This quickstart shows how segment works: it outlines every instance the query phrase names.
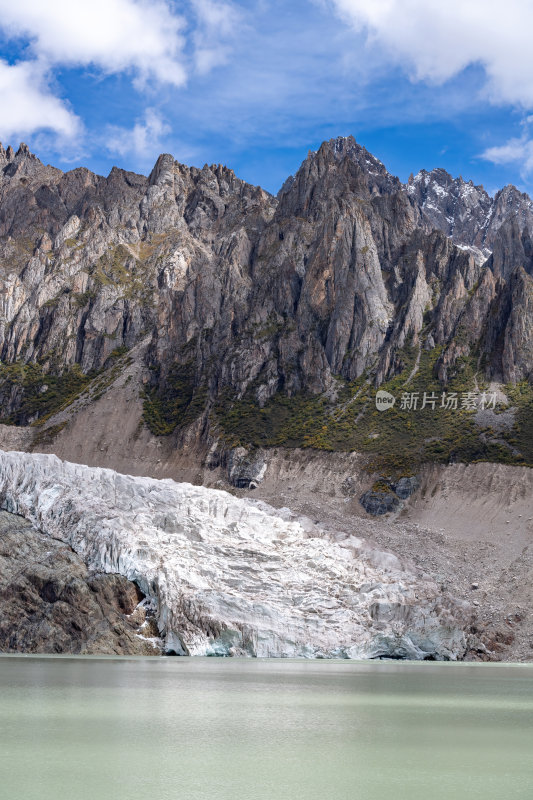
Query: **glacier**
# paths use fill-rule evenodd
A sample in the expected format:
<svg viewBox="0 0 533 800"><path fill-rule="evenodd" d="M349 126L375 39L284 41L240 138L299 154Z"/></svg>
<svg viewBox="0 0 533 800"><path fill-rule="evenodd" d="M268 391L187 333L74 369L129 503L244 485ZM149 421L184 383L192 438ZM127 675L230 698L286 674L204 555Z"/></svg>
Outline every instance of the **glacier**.
<svg viewBox="0 0 533 800"><path fill-rule="evenodd" d="M136 583L154 609L166 653L175 655L336 658L395 658L455 660L464 656L467 646L468 605L444 594L436 584L409 571L394 557L351 535L327 531L307 519L295 517L288 509L277 510L259 501L237 498L226 492L184 483L123 475L110 470L65 462L53 455L0 451L0 507L30 520L42 532L71 546L91 570L119 574Z"/></svg>

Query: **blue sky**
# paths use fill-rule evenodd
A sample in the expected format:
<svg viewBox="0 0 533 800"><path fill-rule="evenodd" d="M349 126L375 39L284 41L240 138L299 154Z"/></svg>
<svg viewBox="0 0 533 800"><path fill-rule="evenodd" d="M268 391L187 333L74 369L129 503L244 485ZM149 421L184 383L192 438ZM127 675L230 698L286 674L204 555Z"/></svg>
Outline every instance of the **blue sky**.
<svg viewBox="0 0 533 800"><path fill-rule="evenodd" d="M168 0L16 0L0 0L0 138L5 146L25 140L41 159L67 170L82 164L104 175L115 165L148 174L159 152L168 152L187 164L226 163L242 178L276 192L288 175L295 172L309 149L316 149L324 138L352 134L404 181L411 172L441 166L492 191L511 181L527 192L533 190L533 52L528 38L533 27L533 4L528 0L446 0L298 0L289 3L278 0L191 0L185 3Z"/></svg>

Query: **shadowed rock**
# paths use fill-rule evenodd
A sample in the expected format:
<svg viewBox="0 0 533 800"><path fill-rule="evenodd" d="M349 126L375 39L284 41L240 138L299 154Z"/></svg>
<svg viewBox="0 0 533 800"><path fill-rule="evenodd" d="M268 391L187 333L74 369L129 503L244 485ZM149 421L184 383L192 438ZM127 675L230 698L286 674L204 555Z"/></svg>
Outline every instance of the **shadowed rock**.
<svg viewBox="0 0 533 800"><path fill-rule="evenodd" d="M138 607L144 596L135 585L121 575L90 572L81 558L74 553L69 546L43 534L22 518L2 511L0 515L0 652L143 655L155 655L161 652L156 640L148 641L153 635L151 624L147 623L144 609Z"/></svg>

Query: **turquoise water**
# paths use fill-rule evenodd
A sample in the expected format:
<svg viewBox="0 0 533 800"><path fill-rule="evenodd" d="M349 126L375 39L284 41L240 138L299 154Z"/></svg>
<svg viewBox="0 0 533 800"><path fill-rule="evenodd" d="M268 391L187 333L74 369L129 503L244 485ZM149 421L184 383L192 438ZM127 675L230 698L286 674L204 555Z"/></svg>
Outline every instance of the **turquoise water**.
<svg viewBox="0 0 533 800"><path fill-rule="evenodd" d="M39 658L6 656L0 658L0 797L12 800L128 800L134 798L236 800L364 800L466 798L498 799L533 798L533 666L377 662L283 661L200 659Z"/></svg>

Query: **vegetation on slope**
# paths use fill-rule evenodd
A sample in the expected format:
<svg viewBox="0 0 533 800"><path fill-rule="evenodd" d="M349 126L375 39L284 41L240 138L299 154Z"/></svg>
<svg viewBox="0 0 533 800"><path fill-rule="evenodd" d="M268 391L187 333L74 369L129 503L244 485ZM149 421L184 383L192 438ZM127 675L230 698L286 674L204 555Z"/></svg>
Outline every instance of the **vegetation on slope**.
<svg viewBox="0 0 533 800"><path fill-rule="evenodd" d="M167 435L171 433L177 428L181 428L191 423L203 413L207 400L207 391L204 386L196 387L194 362L191 360L184 363L177 362L171 366L168 375L162 384L159 379L160 368L154 368L154 381L152 386L146 389L144 393L143 416L145 422L154 435Z"/></svg>
<svg viewBox="0 0 533 800"><path fill-rule="evenodd" d="M416 360L416 350L408 345L400 355L403 365L401 372L379 388L395 396L397 402L391 410L378 411L375 404L376 390L365 376L352 383L344 382L335 404L329 402L322 396L298 395L290 398L279 393L262 409L255 400L253 386L243 400L224 399L216 405L215 418L229 444L262 447L278 446L311 448L333 451L357 451L368 455L368 469L399 475L410 474L423 462L431 461L439 463L489 461L533 466L533 388L527 383L514 387L505 387L510 406L517 408L514 424L509 431L498 432L475 423L476 412L460 407L464 393L489 389L477 376L475 358L464 359L458 365L455 374L445 390L436 377L435 366L441 352L439 348L421 353L418 369L409 382ZM418 410L402 409L401 398L404 392L418 394ZM458 393L458 408L441 408L443 391ZM436 407L421 408L424 392L437 398Z"/></svg>
<svg viewBox="0 0 533 800"><path fill-rule="evenodd" d="M93 370L85 374L77 363L61 372L45 370L42 364L18 362L0 365L0 401L4 409L11 407L15 409L0 416L0 423L12 425L42 425L55 414L71 405L83 392L90 391L89 399L94 400L98 399L128 363L127 348L123 346L114 350L106 361L106 368L98 371ZM12 402L15 397L17 402Z"/></svg>
<svg viewBox="0 0 533 800"><path fill-rule="evenodd" d="M10 397L16 394L20 399L15 411L1 416L0 423L20 425L36 419L43 422L59 410L71 404L89 384L94 375L84 374L77 363L60 374L47 373L39 363L16 363L0 366L0 393L5 409Z"/></svg>

